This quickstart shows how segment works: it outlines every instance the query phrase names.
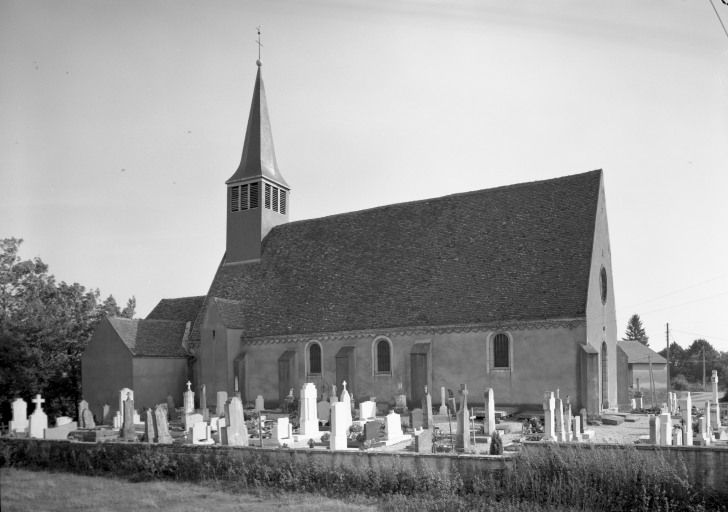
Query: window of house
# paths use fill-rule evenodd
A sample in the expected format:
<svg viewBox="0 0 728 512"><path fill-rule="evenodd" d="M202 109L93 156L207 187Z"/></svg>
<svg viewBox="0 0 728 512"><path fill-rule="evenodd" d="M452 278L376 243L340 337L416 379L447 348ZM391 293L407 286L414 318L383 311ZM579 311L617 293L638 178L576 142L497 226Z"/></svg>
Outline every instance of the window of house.
<svg viewBox="0 0 728 512"><path fill-rule="evenodd" d="M321 375L322 371L322 352L321 345L317 342L312 342L308 347L308 375Z"/></svg>
<svg viewBox="0 0 728 512"><path fill-rule="evenodd" d="M508 335L501 333L497 333L493 339L493 368L510 368L510 346L509 348L510 341Z"/></svg>
<svg viewBox="0 0 728 512"><path fill-rule="evenodd" d="M390 374L392 365L391 362L391 346L389 340L383 338L376 342L375 349L375 372L378 374Z"/></svg>

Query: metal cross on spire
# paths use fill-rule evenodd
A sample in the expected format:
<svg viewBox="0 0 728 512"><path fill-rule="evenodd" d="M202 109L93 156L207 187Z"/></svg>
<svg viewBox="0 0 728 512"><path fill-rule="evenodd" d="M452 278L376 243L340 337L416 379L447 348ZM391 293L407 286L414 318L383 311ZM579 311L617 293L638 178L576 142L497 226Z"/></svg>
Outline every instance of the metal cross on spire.
<svg viewBox="0 0 728 512"><path fill-rule="evenodd" d="M257 40L256 42L258 46L258 58L257 63L259 67L261 64L261 49L263 46L261 42L261 31L262 25L260 25L256 27L257 33Z"/></svg>

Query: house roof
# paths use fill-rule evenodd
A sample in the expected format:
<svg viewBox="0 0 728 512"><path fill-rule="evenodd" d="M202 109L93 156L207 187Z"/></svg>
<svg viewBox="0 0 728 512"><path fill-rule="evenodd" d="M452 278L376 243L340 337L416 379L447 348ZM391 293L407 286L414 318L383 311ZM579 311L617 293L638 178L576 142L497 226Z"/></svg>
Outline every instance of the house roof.
<svg viewBox="0 0 728 512"><path fill-rule="evenodd" d="M110 317L107 320L134 356L183 357L188 355L182 344L187 325L187 322L165 320L133 319Z"/></svg>
<svg viewBox="0 0 728 512"><path fill-rule="evenodd" d="M227 180L226 184L263 177L289 188L278 168L274 149L271 126L261 71L262 64L258 61L258 69L256 77L250 111L243 147L243 151L240 164L233 176Z"/></svg>
<svg viewBox="0 0 728 512"><path fill-rule="evenodd" d="M222 260L207 295L237 302L229 327L242 328L246 337L413 326L426 326L528 319L585 317L588 281L602 170L549 180L513 185L284 224L273 228L263 241L260 262L226 265ZM190 339L198 339L202 312L194 325Z"/></svg>
<svg viewBox="0 0 728 512"><path fill-rule="evenodd" d="M622 340L617 342L618 346L625 354L628 360L628 364L639 363L648 364L650 361L654 364L664 364L667 362L664 357L638 341Z"/></svg>
<svg viewBox="0 0 728 512"><path fill-rule="evenodd" d="M194 321L197 315L204 303L205 295L199 296L166 299L162 299L147 316L146 319L186 321Z"/></svg>

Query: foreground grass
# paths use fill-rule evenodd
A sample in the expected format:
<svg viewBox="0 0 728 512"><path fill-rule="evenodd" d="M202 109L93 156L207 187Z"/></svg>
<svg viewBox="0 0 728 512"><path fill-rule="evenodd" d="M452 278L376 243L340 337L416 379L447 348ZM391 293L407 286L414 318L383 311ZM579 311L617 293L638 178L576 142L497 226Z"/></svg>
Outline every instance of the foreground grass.
<svg viewBox="0 0 728 512"><path fill-rule="evenodd" d="M142 482L134 483L114 478L94 477L63 473L0 468L0 508L5 512L23 511L52 512L112 511L117 512L140 512L164 510L170 512L198 512L211 509L216 512L247 511L259 512L272 510L313 512L336 511L358 512L377 510L373 505L350 503L305 493L286 493L274 494L270 492L242 493L229 486L208 484L204 485L164 481Z"/></svg>

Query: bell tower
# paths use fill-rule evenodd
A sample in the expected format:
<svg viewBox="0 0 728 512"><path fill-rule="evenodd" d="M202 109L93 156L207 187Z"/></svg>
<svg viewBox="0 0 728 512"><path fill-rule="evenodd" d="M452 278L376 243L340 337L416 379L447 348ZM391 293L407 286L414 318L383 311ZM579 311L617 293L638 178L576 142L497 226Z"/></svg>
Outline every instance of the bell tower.
<svg viewBox="0 0 728 512"><path fill-rule="evenodd" d="M244 142L242 156L239 167L227 182L227 228L225 264L245 263L259 260L261 255L261 243L270 230L277 225L288 222L290 189L278 168L275 155L271 128L261 70L262 64L259 58L256 63L258 68Z"/></svg>

